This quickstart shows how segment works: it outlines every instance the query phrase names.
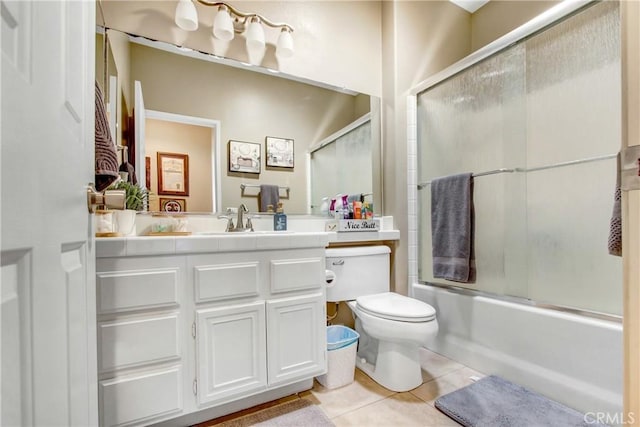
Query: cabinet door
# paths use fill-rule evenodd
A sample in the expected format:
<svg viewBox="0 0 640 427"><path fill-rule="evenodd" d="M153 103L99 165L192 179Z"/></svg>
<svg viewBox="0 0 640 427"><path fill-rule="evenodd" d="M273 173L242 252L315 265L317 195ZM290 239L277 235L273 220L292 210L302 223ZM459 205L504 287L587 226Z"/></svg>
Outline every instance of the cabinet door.
<svg viewBox="0 0 640 427"><path fill-rule="evenodd" d="M325 301L322 293L316 293L311 295L273 300L267 302L267 327L268 377L270 386L287 383L324 373L326 369L326 332Z"/></svg>
<svg viewBox="0 0 640 427"><path fill-rule="evenodd" d="M264 301L221 308L200 309L196 311L198 329L196 337L197 356L198 404L219 403L236 397L242 393L246 394L266 388L266 363L265 310Z"/></svg>

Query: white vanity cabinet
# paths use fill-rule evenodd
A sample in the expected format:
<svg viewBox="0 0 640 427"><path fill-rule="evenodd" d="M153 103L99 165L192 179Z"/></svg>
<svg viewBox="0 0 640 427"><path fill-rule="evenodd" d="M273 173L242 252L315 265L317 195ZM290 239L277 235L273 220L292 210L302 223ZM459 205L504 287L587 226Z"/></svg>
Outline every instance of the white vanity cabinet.
<svg viewBox="0 0 640 427"><path fill-rule="evenodd" d="M195 312L198 400L199 406L222 403L243 396L325 373L326 324L325 297L323 289L324 255L316 250L285 251L245 252L229 254L196 255L189 258L189 270L193 276Z"/></svg>
<svg viewBox="0 0 640 427"><path fill-rule="evenodd" d="M110 426L130 424L145 424L155 419L182 413L184 405L185 373L184 346L188 329L184 314L185 302L184 287L186 280L186 263L183 257L167 256L148 257L98 258L96 266L97 310L99 412L101 425Z"/></svg>
<svg viewBox="0 0 640 427"><path fill-rule="evenodd" d="M314 377L326 372L326 324L324 278L324 244L322 239L316 239L319 243L309 247L220 251L202 250L177 254L146 254L142 256L102 255L97 258L98 330L99 345L98 354L101 426L147 425L162 422L178 422L203 413L240 407L237 402L247 399L251 402L272 400L278 391L310 384ZM211 418L225 414L216 412Z"/></svg>

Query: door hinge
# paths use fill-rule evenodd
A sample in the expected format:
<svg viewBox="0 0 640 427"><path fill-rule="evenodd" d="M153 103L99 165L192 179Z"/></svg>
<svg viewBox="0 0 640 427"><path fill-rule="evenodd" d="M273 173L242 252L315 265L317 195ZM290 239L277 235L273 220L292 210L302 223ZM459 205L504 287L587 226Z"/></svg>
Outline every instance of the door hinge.
<svg viewBox="0 0 640 427"><path fill-rule="evenodd" d="M191 333L192 331L192 336L195 340L196 336L196 325L195 320L192 324Z"/></svg>
<svg viewBox="0 0 640 427"><path fill-rule="evenodd" d="M198 390L197 383L197 379L194 379L193 382L193 386L192 384L193 390L194 397L195 396L197 396L197 388Z"/></svg>

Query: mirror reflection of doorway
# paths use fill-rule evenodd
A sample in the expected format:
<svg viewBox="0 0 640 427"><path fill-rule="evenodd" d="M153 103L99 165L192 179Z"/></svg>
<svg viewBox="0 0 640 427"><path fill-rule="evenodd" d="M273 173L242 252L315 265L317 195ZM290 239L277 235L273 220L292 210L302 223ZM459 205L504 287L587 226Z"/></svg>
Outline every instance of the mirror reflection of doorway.
<svg viewBox="0 0 640 427"><path fill-rule="evenodd" d="M219 208L220 182L219 153L220 121L151 110L146 110L144 143L150 180L150 190L152 194L159 195L158 180L158 165L156 159L158 152L187 155L189 160L189 195L184 197L170 196L183 206L187 212L215 212ZM151 197L149 209L153 211L162 211L159 197Z"/></svg>

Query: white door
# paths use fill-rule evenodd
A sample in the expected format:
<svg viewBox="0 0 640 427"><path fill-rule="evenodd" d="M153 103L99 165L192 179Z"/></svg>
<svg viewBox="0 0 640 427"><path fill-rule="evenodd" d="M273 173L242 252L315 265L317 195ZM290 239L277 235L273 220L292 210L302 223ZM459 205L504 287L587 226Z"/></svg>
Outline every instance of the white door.
<svg viewBox="0 0 640 427"><path fill-rule="evenodd" d="M75 426L97 425L94 260L92 230L86 199L86 185L93 180L94 125L95 3L91 1L1 1L2 60L1 111L1 304L0 425Z"/></svg>
<svg viewBox="0 0 640 427"><path fill-rule="evenodd" d="M322 292L306 296L293 297L267 301L267 330L268 378L270 386L287 383L324 373L326 368L325 351L326 346L325 305L326 300Z"/></svg>
<svg viewBox="0 0 640 427"><path fill-rule="evenodd" d="M200 309L196 311L197 329L196 341L197 355L197 396L198 404L221 403L251 392L266 389L267 380L266 367L266 347L265 306L263 301L218 308Z"/></svg>
<svg viewBox="0 0 640 427"><path fill-rule="evenodd" d="M145 172L145 125L146 115L141 84L139 81L134 81L134 127L135 149L135 170L139 186L146 188Z"/></svg>

